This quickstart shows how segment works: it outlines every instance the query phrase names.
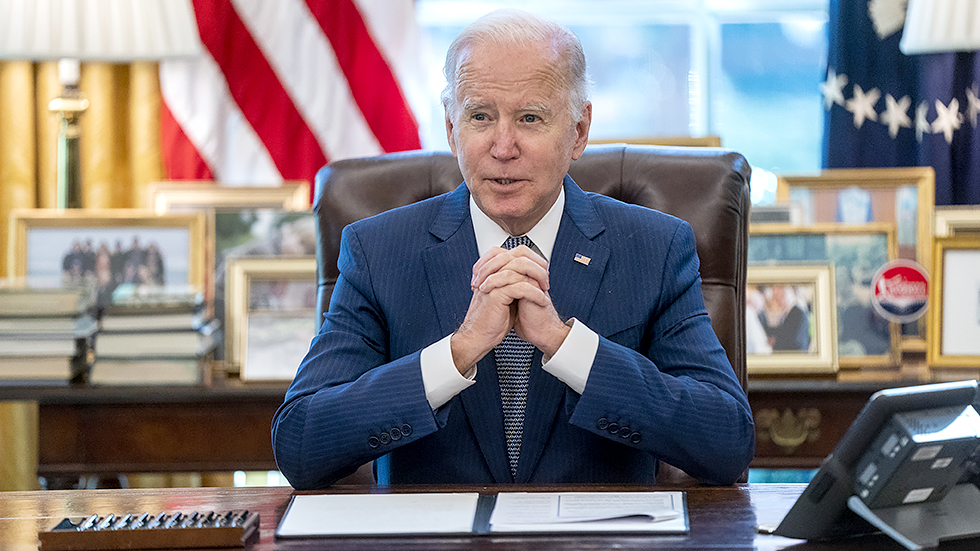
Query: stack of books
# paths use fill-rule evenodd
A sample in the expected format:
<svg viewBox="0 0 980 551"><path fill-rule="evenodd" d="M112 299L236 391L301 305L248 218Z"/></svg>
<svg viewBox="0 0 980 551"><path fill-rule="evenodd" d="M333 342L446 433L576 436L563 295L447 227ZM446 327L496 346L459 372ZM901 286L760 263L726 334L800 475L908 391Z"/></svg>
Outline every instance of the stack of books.
<svg viewBox="0 0 980 551"><path fill-rule="evenodd" d="M114 291L111 303L104 311L99 332L96 338L95 359L89 380L92 385L195 384L207 384L210 380L210 365L215 345L214 336L217 322L211 320L207 314L202 293L181 287L137 287L122 285Z"/></svg>
<svg viewBox="0 0 980 551"><path fill-rule="evenodd" d="M91 289L75 288L41 288L8 286L0 285L0 384L65 384L82 381L90 369L93 336L98 328L94 316L94 294Z"/></svg>

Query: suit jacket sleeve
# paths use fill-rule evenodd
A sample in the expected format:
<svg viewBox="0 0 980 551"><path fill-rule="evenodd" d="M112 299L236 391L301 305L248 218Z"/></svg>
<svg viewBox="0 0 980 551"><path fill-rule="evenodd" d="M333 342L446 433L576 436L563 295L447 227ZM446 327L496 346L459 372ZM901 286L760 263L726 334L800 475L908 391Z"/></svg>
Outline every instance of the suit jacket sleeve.
<svg viewBox="0 0 980 551"><path fill-rule="evenodd" d="M748 466L754 454L754 427L748 401L712 328L703 303L693 232L687 223L678 221L662 264L650 261L654 270L641 276L643 281L621 298L642 305L633 320L635 324L609 333L600 332L600 343L584 392L576 403L569 422L586 430L643 449L705 482L723 484L735 482ZM628 309L621 301L619 308Z"/></svg>
<svg viewBox="0 0 980 551"><path fill-rule="evenodd" d="M417 440L437 430L437 419L425 397L419 362L420 351L391 359L386 318L379 303L367 260L354 226L344 229L338 264L341 272L324 322L274 418L272 430L273 449L278 466L295 489L311 489L324 487L353 472L357 467L390 451L395 447Z"/></svg>

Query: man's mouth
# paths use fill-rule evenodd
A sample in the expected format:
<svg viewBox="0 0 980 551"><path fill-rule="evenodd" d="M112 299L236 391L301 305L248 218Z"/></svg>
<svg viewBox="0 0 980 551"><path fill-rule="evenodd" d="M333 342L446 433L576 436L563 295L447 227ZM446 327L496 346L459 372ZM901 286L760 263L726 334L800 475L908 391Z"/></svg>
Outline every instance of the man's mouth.
<svg viewBox="0 0 980 551"><path fill-rule="evenodd" d="M513 183L517 181L516 179L502 178L493 178L495 179L491 179L498 184L503 185L508 185Z"/></svg>

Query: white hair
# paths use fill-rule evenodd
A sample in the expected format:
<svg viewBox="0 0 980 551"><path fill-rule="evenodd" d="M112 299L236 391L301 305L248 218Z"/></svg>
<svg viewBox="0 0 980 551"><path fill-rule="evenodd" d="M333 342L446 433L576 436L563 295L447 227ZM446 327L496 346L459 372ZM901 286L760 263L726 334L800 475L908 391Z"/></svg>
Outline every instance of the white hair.
<svg viewBox="0 0 980 551"><path fill-rule="evenodd" d="M563 77L565 88L568 92L568 108L574 121L580 121L582 114L582 106L588 99L588 79L584 52L579 38L566 27L557 23L518 9L499 9L480 18L465 28L454 40L448 49L443 72L448 83L441 96L447 115L453 118L458 114L457 94L459 57L465 49L475 44L514 45L527 45L548 41L558 55L559 60L564 66L560 72Z"/></svg>

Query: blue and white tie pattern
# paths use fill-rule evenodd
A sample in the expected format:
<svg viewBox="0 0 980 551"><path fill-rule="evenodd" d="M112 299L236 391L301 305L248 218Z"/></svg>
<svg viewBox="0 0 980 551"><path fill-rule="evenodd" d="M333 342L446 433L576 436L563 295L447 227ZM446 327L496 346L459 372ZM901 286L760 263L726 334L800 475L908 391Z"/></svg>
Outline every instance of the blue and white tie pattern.
<svg viewBox="0 0 980 551"><path fill-rule="evenodd" d="M527 397L528 382L531 362L535 346L519 338L512 329L494 349L497 373L503 407L504 429L511 474L515 476L519 459ZM525 236L508 237L502 247L509 250L520 245L533 246L531 240Z"/></svg>

